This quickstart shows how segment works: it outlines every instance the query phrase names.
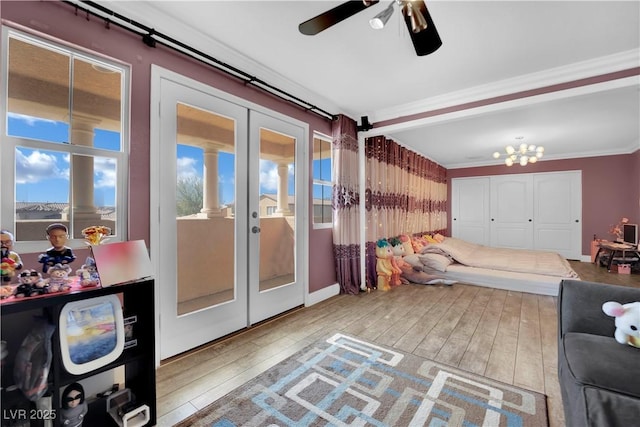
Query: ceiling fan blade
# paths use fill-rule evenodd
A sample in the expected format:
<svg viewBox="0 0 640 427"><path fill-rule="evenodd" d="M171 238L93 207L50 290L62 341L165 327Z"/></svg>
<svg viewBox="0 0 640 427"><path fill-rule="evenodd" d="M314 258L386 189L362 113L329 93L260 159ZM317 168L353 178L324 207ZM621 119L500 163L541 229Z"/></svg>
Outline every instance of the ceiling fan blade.
<svg viewBox="0 0 640 427"><path fill-rule="evenodd" d="M415 50L418 56L424 56L432 53L438 49L442 44L441 40L434 23L425 5L424 1L416 1L412 3L414 7L419 9L427 23L427 28L417 33L413 32L410 16L405 15L404 19Z"/></svg>
<svg viewBox="0 0 640 427"><path fill-rule="evenodd" d="M357 0L345 2L319 15L304 22L299 25L299 30L302 34L309 35L315 35L328 28L354 15L379 2L379 0Z"/></svg>

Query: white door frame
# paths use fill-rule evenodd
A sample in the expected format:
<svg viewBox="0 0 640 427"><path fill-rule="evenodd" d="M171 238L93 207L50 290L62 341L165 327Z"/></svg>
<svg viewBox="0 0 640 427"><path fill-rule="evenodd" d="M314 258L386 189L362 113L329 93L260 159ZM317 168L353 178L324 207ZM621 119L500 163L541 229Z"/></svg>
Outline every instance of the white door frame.
<svg viewBox="0 0 640 427"><path fill-rule="evenodd" d="M299 263L298 278L302 283L303 304L309 300L308 271L308 250L309 228L308 210L309 188L309 171L308 150L309 124L287 116L202 83L156 65L152 65L151 80L150 136L150 258L156 279L155 283L156 341L156 366L160 365L160 340L161 334L160 327L162 278L159 273L162 261L159 256L162 243L162 231L160 227L160 194L163 190L158 179L162 173L159 153L161 148L159 142L161 138L160 109L160 88L162 80L168 80L238 105L247 109L261 113L303 128L302 137L299 146L303 153L303 161L297 165L299 178L301 185L296 189L302 192L299 196L302 201L301 208L304 213L297 218L296 228L301 227L298 235L301 241L297 242L296 255L297 263ZM248 233L249 224L245 224ZM241 173L240 169L237 174Z"/></svg>

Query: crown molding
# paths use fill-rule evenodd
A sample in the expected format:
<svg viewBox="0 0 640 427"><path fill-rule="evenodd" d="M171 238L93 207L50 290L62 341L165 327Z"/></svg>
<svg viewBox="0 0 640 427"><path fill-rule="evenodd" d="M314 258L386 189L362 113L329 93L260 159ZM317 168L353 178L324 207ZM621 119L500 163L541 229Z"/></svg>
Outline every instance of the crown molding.
<svg viewBox="0 0 640 427"><path fill-rule="evenodd" d="M623 52L546 70L499 81L418 101L384 109L369 113L370 121L374 123L382 121L395 119L434 110L531 90L574 81L582 79L634 68L640 66L640 49L634 49Z"/></svg>

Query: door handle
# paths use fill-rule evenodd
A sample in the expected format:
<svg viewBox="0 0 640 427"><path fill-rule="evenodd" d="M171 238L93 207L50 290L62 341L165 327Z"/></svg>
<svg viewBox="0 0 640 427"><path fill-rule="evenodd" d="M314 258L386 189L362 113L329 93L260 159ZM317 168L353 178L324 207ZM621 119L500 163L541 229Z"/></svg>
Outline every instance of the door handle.
<svg viewBox="0 0 640 427"><path fill-rule="evenodd" d="M260 233L260 227L256 226L253 226L251 230L254 234Z"/></svg>

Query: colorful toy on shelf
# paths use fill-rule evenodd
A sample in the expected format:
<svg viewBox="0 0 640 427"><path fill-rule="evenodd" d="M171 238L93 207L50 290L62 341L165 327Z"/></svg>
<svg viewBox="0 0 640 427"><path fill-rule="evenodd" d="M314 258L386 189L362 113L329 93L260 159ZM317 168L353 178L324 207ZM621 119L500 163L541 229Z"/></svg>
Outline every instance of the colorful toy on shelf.
<svg viewBox="0 0 640 427"><path fill-rule="evenodd" d="M50 267L56 264L68 264L74 261L76 258L71 248L67 247L66 244L68 237L68 229L64 224L58 223L53 223L48 226L46 230L48 240L49 240L52 245L45 253L39 256L38 261L43 264L43 272L46 273Z"/></svg>
<svg viewBox="0 0 640 427"><path fill-rule="evenodd" d="M83 287L96 286L100 286L100 280L95 261L93 257L87 257L85 263L76 271L76 275L80 278L80 285Z"/></svg>
<svg viewBox="0 0 640 427"><path fill-rule="evenodd" d="M85 400L84 389L80 383L73 383L66 387L62 395L62 407L60 411L61 425L72 427L80 427L83 423L85 417L88 411L88 406Z"/></svg>
<svg viewBox="0 0 640 427"><path fill-rule="evenodd" d="M23 264L19 254L12 250L14 238L12 233L7 230L3 229L0 232L1 251L0 272L1 280L4 285L12 281L15 276L16 272L23 268Z"/></svg>
<svg viewBox="0 0 640 427"><path fill-rule="evenodd" d="M48 285L43 279L41 274L35 270L23 270L18 276L18 285L15 290L15 298L21 298L42 295L48 293Z"/></svg>
<svg viewBox="0 0 640 427"><path fill-rule="evenodd" d="M72 270L70 266L61 264L56 264L48 268L47 274L50 276L44 280L48 287L48 292L51 293L62 292L67 291L71 289L71 284L72 280L68 277Z"/></svg>
<svg viewBox="0 0 640 427"><path fill-rule="evenodd" d="M392 275L395 271L392 265L393 252L390 245L386 239L379 239L376 244L375 252L377 260L376 264L377 280L377 289L384 291L387 291L391 289L390 283Z"/></svg>
<svg viewBox="0 0 640 427"><path fill-rule="evenodd" d="M111 228L104 226L91 226L82 230L82 234L85 239L86 243L91 246L98 245L107 241L108 239L105 237L111 234Z"/></svg>

